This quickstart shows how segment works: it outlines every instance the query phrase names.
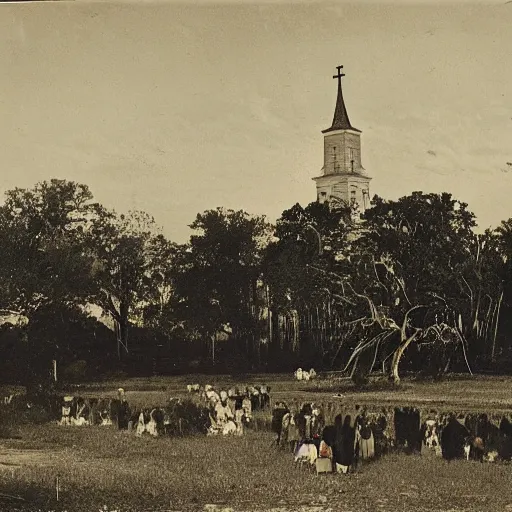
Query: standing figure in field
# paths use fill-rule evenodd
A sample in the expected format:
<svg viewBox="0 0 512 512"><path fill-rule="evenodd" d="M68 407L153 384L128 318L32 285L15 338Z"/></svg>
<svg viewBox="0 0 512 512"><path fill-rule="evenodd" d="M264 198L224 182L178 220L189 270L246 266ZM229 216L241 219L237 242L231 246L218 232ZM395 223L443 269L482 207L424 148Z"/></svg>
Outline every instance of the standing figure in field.
<svg viewBox="0 0 512 512"><path fill-rule="evenodd" d="M117 419L118 429L123 430L128 430L128 423L130 416L130 411L128 403L126 398L124 389L119 387L118 392L118 402Z"/></svg>
<svg viewBox="0 0 512 512"><path fill-rule="evenodd" d="M235 414L237 409L241 409L241 407L237 407L237 398L235 394L234 393L234 389L230 389L228 392L228 405Z"/></svg>
<svg viewBox="0 0 512 512"><path fill-rule="evenodd" d="M335 470L335 453L336 427L335 425L328 425L324 427L321 438L321 442L319 452L319 457L324 457L326 452L326 445L330 450L330 455L332 470Z"/></svg>
<svg viewBox="0 0 512 512"><path fill-rule="evenodd" d="M318 454L318 450L320 443L319 436L315 434L316 430L315 420L316 416L313 409L312 404L308 403L303 405L300 412L297 416L297 426L300 439L295 454L295 462L307 461L311 464L315 464Z"/></svg>
<svg viewBox="0 0 512 512"><path fill-rule="evenodd" d="M442 454L444 459L449 461L455 459L464 457L464 448L466 440L469 436L469 431L458 421L454 415L451 415L446 426L443 429L441 436L441 440Z"/></svg>
<svg viewBox="0 0 512 512"><path fill-rule="evenodd" d="M335 419L335 424L336 430L334 448L334 455L337 472L347 474L354 461L355 443L355 429L351 425L351 416L347 415L343 421L341 415L337 415Z"/></svg>
<svg viewBox="0 0 512 512"><path fill-rule="evenodd" d="M252 403L249 397L245 396L242 401L242 408L248 421L252 421Z"/></svg>
<svg viewBox="0 0 512 512"><path fill-rule="evenodd" d="M318 451L319 449L322 435L325 425L325 420L321 412L320 408L313 404L312 407L310 423L310 436L313 441Z"/></svg>
<svg viewBox="0 0 512 512"><path fill-rule="evenodd" d="M287 437L288 444L292 453L296 451L298 444L300 440L299 430L297 426L297 413L295 408L292 408L290 415L290 420L288 430L288 439Z"/></svg>
<svg viewBox="0 0 512 512"><path fill-rule="evenodd" d="M252 410L259 410L260 408L260 394L259 390L255 387L254 386L250 386L249 388L250 398Z"/></svg>
<svg viewBox="0 0 512 512"><path fill-rule="evenodd" d="M243 409L236 409L235 413L236 435L241 436L244 434L245 421L245 417Z"/></svg>
<svg viewBox="0 0 512 512"><path fill-rule="evenodd" d="M311 429L312 425L313 409L311 403L305 403L302 407L297 417L297 426L299 430L299 433L301 440L311 440L313 436L312 430Z"/></svg>
<svg viewBox="0 0 512 512"><path fill-rule="evenodd" d="M94 398L90 398L90 402L89 421L90 425L98 425L100 422L100 420L98 408L98 399Z"/></svg>
<svg viewBox="0 0 512 512"><path fill-rule="evenodd" d="M277 443L281 446L285 446L288 442L288 438L290 423L291 414L288 410L283 416L282 419L281 430L280 434L279 443Z"/></svg>
<svg viewBox="0 0 512 512"><path fill-rule="evenodd" d="M269 407L270 405L270 399L269 392L270 394L270 389L271 388L264 384L260 386L260 397L261 409L265 409Z"/></svg>
<svg viewBox="0 0 512 512"><path fill-rule="evenodd" d="M271 427L272 432L276 434L276 438L275 442L278 448L280 446L283 433L283 419L286 414L290 412L287 406L284 402L277 402L273 410L272 418Z"/></svg>
<svg viewBox="0 0 512 512"><path fill-rule="evenodd" d="M434 454L439 456L442 454L441 449L441 444L439 438L437 421L434 419L427 419L422 426L422 430L423 434L422 439L422 454Z"/></svg>
<svg viewBox="0 0 512 512"><path fill-rule="evenodd" d="M375 455L375 445L373 432L367 418L363 415L358 418L357 426L356 431L356 445L358 448L357 453L358 459L363 460L372 459Z"/></svg>

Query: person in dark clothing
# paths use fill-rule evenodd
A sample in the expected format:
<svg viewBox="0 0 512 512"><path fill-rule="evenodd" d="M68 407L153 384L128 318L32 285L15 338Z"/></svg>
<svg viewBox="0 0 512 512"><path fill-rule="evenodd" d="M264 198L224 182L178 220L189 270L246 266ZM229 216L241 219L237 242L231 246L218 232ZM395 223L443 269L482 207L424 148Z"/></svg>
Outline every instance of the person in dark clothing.
<svg viewBox="0 0 512 512"><path fill-rule="evenodd" d="M335 419L335 426L336 430L334 448L333 452L337 470L338 472L347 473L354 460L355 429L351 425L351 416L347 415L342 424L342 418L339 414Z"/></svg>
<svg viewBox="0 0 512 512"><path fill-rule="evenodd" d="M119 430L124 430L128 429L128 422L130 418L130 410L127 400L122 400L119 405L117 421Z"/></svg>
<svg viewBox="0 0 512 512"><path fill-rule="evenodd" d="M499 455L502 460L512 460L512 425L507 417L503 417L500 423L499 430L496 434L496 438L499 435L498 451Z"/></svg>
<svg viewBox="0 0 512 512"><path fill-rule="evenodd" d="M282 429L283 417L290 411L284 402L278 402L274 408L272 416L271 429L276 434L276 438L275 442L277 447L279 447L281 442Z"/></svg>
<svg viewBox="0 0 512 512"><path fill-rule="evenodd" d="M466 439L469 437L469 432L466 427L459 423L455 417L452 415L447 424L444 428L441 435L441 440L442 454L444 459L449 461L458 458L464 458L464 447Z"/></svg>
<svg viewBox="0 0 512 512"><path fill-rule="evenodd" d="M336 437L336 426L334 425L327 425L323 430L322 435L322 439L326 444L332 448L334 447L334 445Z"/></svg>
<svg viewBox="0 0 512 512"><path fill-rule="evenodd" d="M508 418L506 417L502 417L499 428L503 435L507 436L512 438L512 425Z"/></svg>
<svg viewBox="0 0 512 512"><path fill-rule="evenodd" d="M307 420L301 410L297 415L296 420L297 430L298 428L299 440L301 441L305 440L307 436L306 432L307 428Z"/></svg>
<svg viewBox="0 0 512 512"><path fill-rule="evenodd" d="M119 430L128 430L128 424L130 417L130 409L126 397L125 392L123 388L119 388L118 393L117 416L117 424Z"/></svg>
<svg viewBox="0 0 512 512"><path fill-rule="evenodd" d="M404 408L395 408L394 418L396 437L396 444L407 453L411 453L417 451L421 451L420 420L419 411L413 408L406 407Z"/></svg>
<svg viewBox="0 0 512 512"><path fill-rule="evenodd" d="M325 425L325 420L323 415L318 407L312 407L312 415L310 419L310 435L313 443L316 447L318 451L319 449L322 435Z"/></svg>

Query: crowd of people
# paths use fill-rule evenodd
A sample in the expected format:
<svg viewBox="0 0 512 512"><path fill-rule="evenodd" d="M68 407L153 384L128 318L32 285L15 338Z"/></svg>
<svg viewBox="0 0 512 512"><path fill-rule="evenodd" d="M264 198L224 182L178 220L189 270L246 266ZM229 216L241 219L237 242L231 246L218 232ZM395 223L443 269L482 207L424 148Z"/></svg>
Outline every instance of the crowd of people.
<svg viewBox="0 0 512 512"><path fill-rule="evenodd" d="M187 386L188 391L197 393L200 398L209 409L210 425L207 434L212 435L220 434L225 435L233 434L238 435L243 435L246 427L251 424L253 411L267 409L270 405L270 388L264 384L256 386L237 386L226 389L217 390L211 385L200 386L197 384Z"/></svg>
<svg viewBox="0 0 512 512"><path fill-rule="evenodd" d="M253 411L267 409L270 405L269 389L266 385L235 387L225 390L217 390L211 385L188 385L187 390L194 395L189 399L171 398L165 407L135 408L129 406L124 389L118 388L117 398L104 399L64 396L61 402L61 416L58 422L61 426L115 425L121 430L132 430L139 436L146 434L157 436L165 434L182 435L193 433L204 433L208 435L243 435L245 429L252 421Z"/></svg>
<svg viewBox="0 0 512 512"><path fill-rule="evenodd" d="M325 403L326 410L314 403L288 405L278 401L273 407L271 425L278 446L292 454L296 462L309 462L320 471L333 471L347 473L360 462L373 459L395 448L439 456L448 460L463 458L483 461L512 460L512 425L509 415L501 413L464 413L421 411L413 407L393 407L376 408L331 402ZM255 411L270 409L270 389L266 386L240 386L227 389L216 389L210 385L189 385L189 398L171 398L164 407L144 408L130 407L124 389L119 389L116 398L90 398L78 396L55 397L48 406L61 426L114 426L121 430L133 431L137 436L186 435L197 433L207 435L243 435L246 428L257 421L265 421L266 415L253 416ZM17 406L31 407L31 403L21 400L8 399L2 406L15 410Z"/></svg>
<svg viewBox="0 0 512 512"><path fill-rule="evenodd" d="M293 454L295 462L315 465L317 472L329 472L348 473L359 465L395 449L441 457L447 460L462 459L490 462L512 459L512 424L506 416L492 419L485 414L433 413L421 419L419 410L409 407L393 408L386 412L371 412L364 407L355 406L351 411L335 415L333 424L326 424L322 409L313 403L289 407L283 402L277 402L273 410L272 429L276 436L276 446Z"/></svg>
<svg viewBox="0 0 512 512"><path fill-rule="evenodd" d="M79 426L94 425L109 426L113 424L113 417L118 423L120 429L128 428L128 418L130 414L128 404L124 396L124 391L120 390L119 394L120 400L115 400L100 398L89 398L69 396L63 396L61 406L61 416L58 424L65 426Z"/></svg>
<svg viewBox="0 0 512 512"><path fill-rule="evenodd" d="M356 417L349 415L338 414L335 418L333 425L326 425L325 419L320 407L313 403L306 403L299 409L293 407L289 408L284 402L278 402L274 407L272 419L272 429L277 436L276 445L292 453L296 462L306 462L316 466L319 472L332 472L347 473L357 461L373 459L375 455L375 437L368 418L363 412Z"/></svg>

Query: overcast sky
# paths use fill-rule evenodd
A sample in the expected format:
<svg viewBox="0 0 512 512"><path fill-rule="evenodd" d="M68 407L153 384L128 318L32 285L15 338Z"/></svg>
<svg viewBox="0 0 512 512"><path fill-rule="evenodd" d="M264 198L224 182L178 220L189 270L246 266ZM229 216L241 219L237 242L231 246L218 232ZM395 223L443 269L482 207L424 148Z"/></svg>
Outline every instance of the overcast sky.
<svg viewBox="0 0 512 512"><path fill-rule="evenodd" d="M512 216L512 113L512 3L499 2L419 5L360 2L356 4L301 3L215 4L209 1L201 4L76 2L0 4L0 193L14 187L30 187L40 180L63 178L88 184L98 201L121 212L136 208L150 212L173 241L185 242L196 213L221 206L267 215L271 221L296 202L306 205L316 197L313 178L322 168L323 140L321 130L330 126L336 99L335 66L344 64L344 95L351 123L362 131L362 162L372 179L371 193L394 199L417 190L450 193L469 204L483 229Z"/></svg>

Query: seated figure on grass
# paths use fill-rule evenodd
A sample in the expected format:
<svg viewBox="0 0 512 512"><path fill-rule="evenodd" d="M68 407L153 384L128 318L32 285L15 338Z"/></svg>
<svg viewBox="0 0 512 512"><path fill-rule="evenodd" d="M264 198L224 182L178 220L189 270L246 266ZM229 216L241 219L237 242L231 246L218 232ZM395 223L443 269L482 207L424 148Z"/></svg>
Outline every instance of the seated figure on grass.
<svg viewBox="0 0 512 512"><path fill-rule="evenodd" d="M71 396L65 396L62 401L61 414L61 419L58 423L63 426L67 426L71 425L71 414L72 404L75 398Z"/></svg>
<svg viewBox="0 0 512 512"><path fill-rule="evenodd" d="M318 456L316 460L316 469L317 473L333 473L333 453L332 448L326 441L322 439L318 451Z"/></svg>
<svg viewBox="0 0 512 512"><path fill-rule="evenodd" d="M71 424L75 426L82 426L90 424L89 419L90 408L89 405L88 400L84 400L83 398L79 397L76 401L76 409L75 413L71 418Z"/></svg>
<svg viewBox="0 0 512 512"><path fill-rule="evenodd" d="M99 418L100 426L112 426L111 411L111 402L104 399L99 399L97 407L98 414Z"/></svg>
<svg viewBox="0 0 512 512"><path fill-rule="evenodd" d="M233 412L229 406L227 402L227 394L226 397L223 393L219 402L215 406L215 418L217 425L220 429L224 435L230 434L236 432L236 425L234 421L234 416Z"/></svg>
<svg viewBox="0 0 512 512"><path fill-rule="evenodd" d="M209 435L221 434L225 435L234 434L237 432L237 427L234 414L228 404L227 397L223 395L223 399L215 400L213 406L210 411L210 427L208 430Z"/></svg>
<svg viewBox="0 0 512 512"><path fill-rule="evenodd" d="M154 437L158 437L161 430L161 426L159 428L160 418L163 423L163 418L161 419L160 410L157 408L155 408L150 411L146 410L140 412L137 423L136 428L136 435L140 436L145 433L146 433Z"/></svg>

